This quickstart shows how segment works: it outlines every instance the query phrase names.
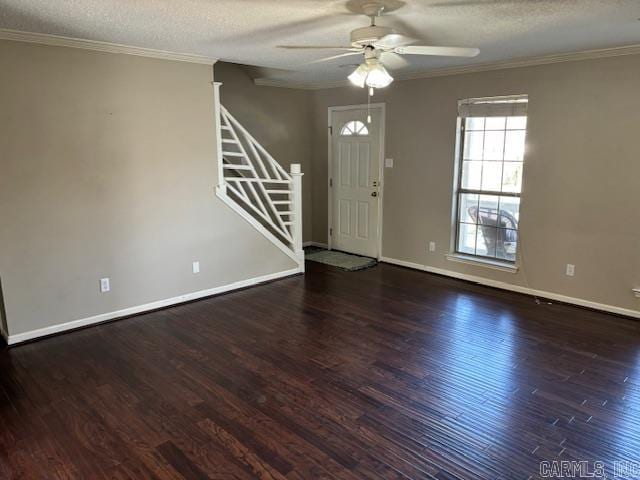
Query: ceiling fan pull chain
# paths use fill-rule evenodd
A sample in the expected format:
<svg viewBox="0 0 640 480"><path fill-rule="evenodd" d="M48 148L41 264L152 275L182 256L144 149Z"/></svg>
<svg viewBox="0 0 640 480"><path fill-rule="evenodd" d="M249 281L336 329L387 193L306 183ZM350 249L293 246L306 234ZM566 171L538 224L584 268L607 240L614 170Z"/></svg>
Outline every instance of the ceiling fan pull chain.
<svg viewBox="0 0 640 480"><path fill-rule="evenodd" d="M371 87L368 89L368 93L367 112L367 123L371 125L371 116L370 112L371 98L374 93L374 89L375 88Z"/></svg>

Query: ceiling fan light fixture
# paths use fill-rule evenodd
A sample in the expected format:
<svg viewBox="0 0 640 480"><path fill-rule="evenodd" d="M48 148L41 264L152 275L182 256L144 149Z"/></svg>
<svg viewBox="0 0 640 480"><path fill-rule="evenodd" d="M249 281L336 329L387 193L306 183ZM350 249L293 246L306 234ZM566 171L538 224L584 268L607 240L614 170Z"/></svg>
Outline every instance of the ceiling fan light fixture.
<svg viewBox="0 0 640 480"><path fill-rule="evenodd" d="M376 59L368 59L366 62L358 66L348 77L351 83L356 86L361 88L368 87L371 89L378 88L385 88L393 82L393 78L382 64Z"/></svg>
<svg viewBox="0 0 640 480"><path fill-rule="evenodd" d="M381 63L376 61L377 62L371 62L368 67L369 72L366 78L365 84L369 87L378 89L380 88L384 88L388 86L393 82L393 78L386 69Z"/></svg>
<svg viewBox="0 0 640 480"><path fill-rule="evenodd" d="M369 67L364 63L356 68L348 77L351 83L361 88L364 88L366 79L367 79L369 72Z"/></svg>
<svg viewBox="0 0 640 480"><path fill-rule="evenodd" d="M383 11L392 11L401 7L406 2L395 0L349 0L346 4L357 3L357 10L370 18L370 22L368 26L355 29L351 33L351 44L339 46L297 45L279 46L279 48L316 50L336 50L342 53L315 60L306 64L307 65L329 62L339 58L355 55L364 55L364 62L355 69L348 77L351 83L357 87L373 89L378 88L384 88L390 85L394 80L385 67L381 60L394 70L405 67L409 62L402 56L424 56L469 58L477 56L481 51L477 48L442 46L416 45L418 39L413 38L386 26L376 25L376 19L382 15ZM355 11L352 6L348 5L349 10Z"/></svg>

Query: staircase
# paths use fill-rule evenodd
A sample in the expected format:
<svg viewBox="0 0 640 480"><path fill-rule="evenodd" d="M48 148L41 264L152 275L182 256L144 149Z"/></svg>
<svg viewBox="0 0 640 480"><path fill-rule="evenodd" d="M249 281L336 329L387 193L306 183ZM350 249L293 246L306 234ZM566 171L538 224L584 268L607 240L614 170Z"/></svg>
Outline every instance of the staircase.
<svg viewBox="0 0 640 480"><path fill-rule="evenodd" d="M304 272L304 254L302 246L302 176L300 164L292 164L288 173L220 103L220 91L221 83L215 82L214 87L214 96L217 125L218 165L218 176L219 182L216 191L217 196L267 238L284 253L297 263L299 271Z"/></svg>

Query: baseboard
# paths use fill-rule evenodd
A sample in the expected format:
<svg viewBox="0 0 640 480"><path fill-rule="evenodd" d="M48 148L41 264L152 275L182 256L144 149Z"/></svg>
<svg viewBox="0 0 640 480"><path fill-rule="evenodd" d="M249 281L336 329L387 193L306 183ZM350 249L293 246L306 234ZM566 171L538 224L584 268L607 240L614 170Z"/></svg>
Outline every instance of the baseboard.
<svg viewBox="0 0 640 480"><path fill-rule="evenodd" d="M303 243L303 247L307 247L312 246L320 248L328 249L328 244L319 242L312 241L308 241Z"/></svg>
<svg viewBox="0 0 640 480"><path fill-rule="evenodd" d="M141 305L68 322L44 328L5 337L9 345L14 345L31 340L108 321L130 316L208 297L256 285L262 283L298 274L300 273L300 268L293 269L244 280L221 286L182 295Z"/></svg>
<svg viewBox="0 0 640 480"><path fill-rule="evenodd" d="M469 275L449 270L432 267L411 262L387 257L382 257L381 261L387 263L463 280L469 281L482 285L529 295L597 310L640 319L640 311L623 308L559 294L506 283L472 275Z"/></svg>

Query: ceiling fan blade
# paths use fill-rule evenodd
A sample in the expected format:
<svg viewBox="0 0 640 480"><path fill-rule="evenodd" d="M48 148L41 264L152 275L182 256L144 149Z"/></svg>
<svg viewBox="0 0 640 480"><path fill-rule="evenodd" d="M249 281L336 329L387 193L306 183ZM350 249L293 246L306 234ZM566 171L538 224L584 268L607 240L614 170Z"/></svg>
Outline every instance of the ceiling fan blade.
<svg viewBox="0 0 640 480"><path fill-rule="evenodd" d="M417 40L408 36L396 33L392 33L383 37L373 45L377 48L392 48L407 45L415 42Z"/></svg>
<svg viewBox="0 0 640 480"><path fill-rule="evenodd" d="M381 60L384 66L392 70L397 70L405 67L409 65L409 63L406 59L399 55L395 53L391 52L384 52L381 56Z"/></svg>
<svg viewBox="0 0 640 480"><path fill-rule="evenodd" d="M297 50L302 50L306 49L315 50L319 49L330 50L335 50L356 51L360 51L360 49L357 49L351 46L308 46L286 45L278 45L277 48Z"/></svg>
<svg viewBox="0 0 640 480"><path fill-rule="evenodd" d="M476 57L481 51L477 48L453 47L425 46L400 46L391 50L395 53L403 55L420 55L441 56L464 57Z"/></svg>
<svg viewBox="0 0 640 480"><path fill-rule="evenodd" d="M359 55L363 53L360 51L354 52L356 51L353 52L348 52L328 57L323 58L306 63L304 64L307 65L311 65L330 61L336 59L354 55Z"/></svg>

